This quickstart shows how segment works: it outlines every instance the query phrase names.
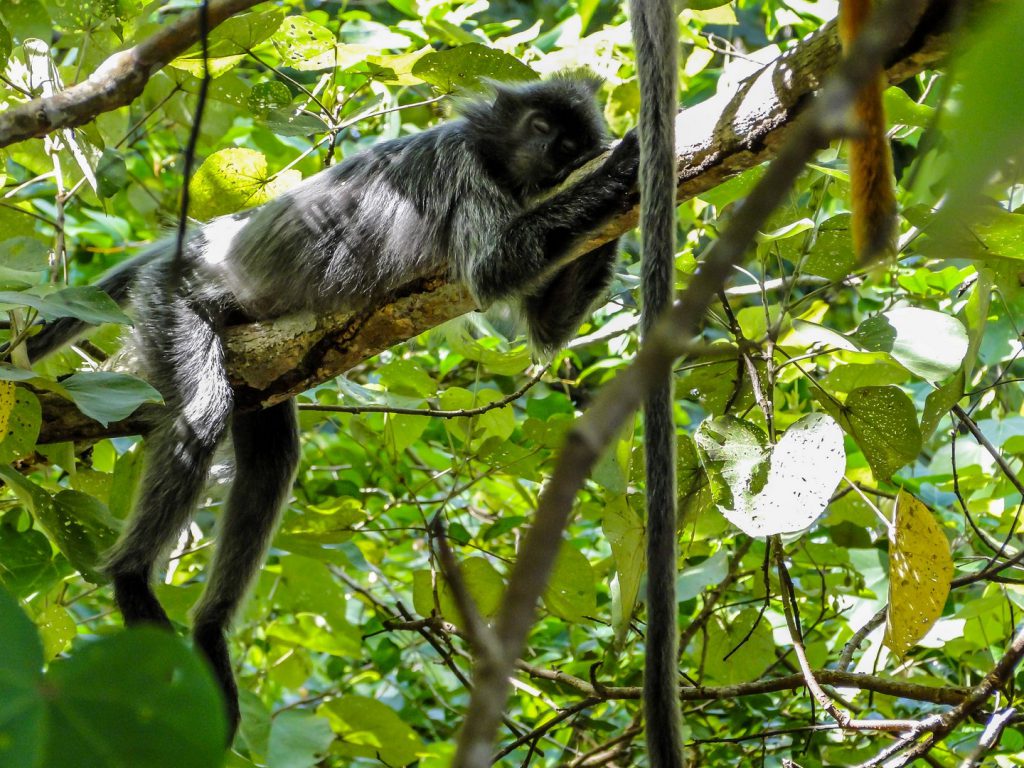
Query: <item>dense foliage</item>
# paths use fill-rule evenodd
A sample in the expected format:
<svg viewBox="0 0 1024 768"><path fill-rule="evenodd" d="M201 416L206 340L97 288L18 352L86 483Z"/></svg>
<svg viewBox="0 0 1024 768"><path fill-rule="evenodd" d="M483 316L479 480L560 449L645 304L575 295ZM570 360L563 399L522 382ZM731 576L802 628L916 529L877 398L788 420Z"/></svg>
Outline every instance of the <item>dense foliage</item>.
<svg viewBox="0 0 1024 768"><path fill-rule="evenodd" d="M245 715L234 753L221 757L222 726L213 683L184 645L155 632L122 632L99 562L130 509L143 443L134 438L38 444L41 391L58 392L102 424L122 418L157 394L141 381L100 367L121 344L122 315L105 296L81 287L177 222L189 134L206 65L211 77L196 148L189 215L201 220L261 203L350 153L442 120L454 95L479 88L484 78L533 78L573 65L601 74L608 121L617 135L635 125L638 96L628 22L620 6L598 0L535 3L408 0L361 4L283 1L238 14L209 32L207 65L197 47L151 77L141 97L84 125L0 149L0 296L10 338L23 339L34 319L72 315L113 324L28 373L14 358L0 369L0 719L0 762L5 766L178 766L447 765L468 698L472 658L438 560L439 519L482 614L499 610L508 569L569 424L636 354L637 239L628 235L613 291L568 349L532 380L529 353L506 316L455 319L304 394L299 403L350 408L304 410L302 467L268 563L232 635ZM974 19L955 68L922 72L886 94L899 179L902 234L899 258L878 268L857 267L849 243L846 158L841 142L823 151L786 196L677 372L681 556L679 575L685 739L700 765L855 765L892 743L892 734L836 726L796 677L785 685L753 685L798 674L797 649L853 718L918 720L956 705L1003 657L1024 604L1020 578L1024 395L1020 381L1024 188L1019 183L1024 86L1013 65L1021 53L1024 11L1004 6L997 24ZM642 423L611 444L580 499L519 673L495 758L508 765L642 765L643 533ZM111 54L145 38L192 3L143 3L136 0L13 0L0 6L0 111L85 79ZM694 3L679 16L684 106L696 104L794 46L836 13L835 1L738 0ZM225 450L198 516L175 549L157 594L182 629L202 585L231 459ZM681 287L763 168L758 166L680 205L677 279ZM1024 765L1012 673L927 759L950 766L970 755L992 715L1009 709L987 750L998 765ZM845 644L887 604L890 612L841 660ZM397 414L394 409L473 410L473 416ZM784 554L776 559L765 535L782 532Z"/></svg>

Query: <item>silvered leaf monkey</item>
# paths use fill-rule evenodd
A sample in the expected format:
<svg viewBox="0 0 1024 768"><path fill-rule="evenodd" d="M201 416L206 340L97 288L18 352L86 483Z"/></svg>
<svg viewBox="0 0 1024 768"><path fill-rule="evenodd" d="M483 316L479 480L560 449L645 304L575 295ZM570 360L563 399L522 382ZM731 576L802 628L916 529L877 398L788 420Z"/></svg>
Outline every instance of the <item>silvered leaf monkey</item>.
<svg viewBox="0 0 1024 768"><path fill-rule="evenodd" d="M98 285L119 302L131 305L135 321L134 337L149 380L166 399L146 438L147 459L134 514L106 561L117 603L127 624L171 625L150 587L155 567L179 536L195 508L216 447L231 426L236 466L205 591L194 611L194 641L211 663L225 696L231 733L238 724L237 692L225 638L226 629L259 568L290 489L299 455L295 407L290 401L257 412L233 413L233 396L224 367L223 329L228 321L270 318L305 309L318 313L360 308L385 297L410 280L443 269L466 285L481 307L502 299L520 306L533 348L548 353L566 342L610 282L616 256L616 242L607 243L583 259L557 267L578 240L626 207L637 176L638 151L635 139L628 136L597 169L563 192L538 199L607 147L606 127L594 97L600 81L585 74L565 73L544 81L519 85L495 85L493 97L465 104L460 119L356 153L261 207L215 219L190 234L179 264L174 262L175 241L164 241L106 275ZM84 330L81 322L62 318L28 341L29 356L37 360Z"/></svg>

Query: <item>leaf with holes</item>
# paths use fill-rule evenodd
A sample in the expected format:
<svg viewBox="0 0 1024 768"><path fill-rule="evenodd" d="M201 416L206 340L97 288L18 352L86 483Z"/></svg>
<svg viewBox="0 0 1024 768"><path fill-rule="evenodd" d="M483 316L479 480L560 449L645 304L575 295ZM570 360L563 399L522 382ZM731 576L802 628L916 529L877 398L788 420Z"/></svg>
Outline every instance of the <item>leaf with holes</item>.
<svg viewBox="0 0 1024 768"><path fill-rule="evenodd" d="M795 422L774 446L770 445L767 436L757 425L728 416L706 421L697 432L696 440L714 489L718 508L729 521L751 536L765 536L802 530L810 526L823 512L845 469L845 455L841 430L829 415L812 413Z"/></svg>
<svg viewBox="0 0 1024 768"><path fill-rule="evenodd" d="M884 643L896 655L901 657L929 631L941 614L948 596L953 572L953 563L948 540L931 511L920 501L902 489L896 500L894 525L890 531L889 576L889 604Z"/></svg>
<svg viewBox="0 0 1024 768"><path fill-rule="evenodd" d="M921 449L922 438L913 403L902 390L894 386L872 386L859 388L850 393L845 403L840 404L827 397L818 398L820 403L857 442L877 479L885 482L899 469L916 458Z"/></svg>
<svg viewBox="0 0 1024 768"><path fill-rule="evenodd" d="M2 440L6 435L10 417L15 405L15 386L13 382L0 380L0 440Z"/></svg>
<svg viewBox="0 0 1024 768"><path fill-rule="evenodd" d="M428 53L418 59L412 70L413 74L428 83L446 91L458 88L466 88L470 90L479 90L487 78L503 81L527 81L537 79L537 74L513 56L484 46L478 43L471 43L447 50Z"/></svg>

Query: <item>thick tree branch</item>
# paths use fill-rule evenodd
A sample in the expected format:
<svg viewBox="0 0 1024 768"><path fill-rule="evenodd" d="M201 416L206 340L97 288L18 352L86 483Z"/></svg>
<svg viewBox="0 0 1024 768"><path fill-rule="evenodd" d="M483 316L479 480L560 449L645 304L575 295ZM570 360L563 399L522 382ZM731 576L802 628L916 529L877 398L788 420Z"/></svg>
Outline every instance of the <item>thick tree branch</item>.
<svg viewBox="0 0 1024 768"><path fill-rule="evenodd" d="M140 95L152 74L183 53L200 39L199 12L195 11L184 14L149 38L128 49L112 54L84 81L51 96L35 99L0 114L0 148L30 138L41 137L60 129L71 128L90 122L100 114L126 105ZM215 27L233 15L250 8L264 0L211 0L208 15L209 29Z"/></svg>
<svg viewBox="0 0 1024 768"><path fill-rule="evenodd" d="M342 313L320 317L298 316L230 329L228 340L228 363L240 407L251 409L279 402L340 374L369 357L476 307L465 289L438 276L429 276L409 285L390 302L358 314ZM687 200L772 157L789 132L806 99L820 87L823 76L839 61L839 46L834 27L830 23L749 78L722 90L708 101L680 112L677 122L678 199ZM56 396L43 393L44 422L40 442L84 440L143 432L145 424L142 412L106 428L80 414L71 403ZM950 50L950 36L927 18L898 53L887 71L891 82L898 82L940 62ZM635 222L635 206L581 243L574 255L579 256L627 231ZM937 18L947 3L943 0L930 4ZM972 8L987 6L993 0L969 0ZM224 9L225 1L210 6Z"/></svg>

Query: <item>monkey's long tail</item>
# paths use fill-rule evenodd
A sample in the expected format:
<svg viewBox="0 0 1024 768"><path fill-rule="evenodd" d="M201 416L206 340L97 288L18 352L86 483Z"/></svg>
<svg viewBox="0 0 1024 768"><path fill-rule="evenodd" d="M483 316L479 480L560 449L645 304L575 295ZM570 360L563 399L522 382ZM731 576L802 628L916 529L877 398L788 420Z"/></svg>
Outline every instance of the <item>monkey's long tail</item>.
<svg viewBox="0 0 1024 768"><path fill-rule="evenodd" d="M91 325L75 317L62 317L52 322L48 322L41 331L25 341L30 361L35 362L66 345L89 328ZM165 254L166 248L156 245L132 259L119 265L106 273L96 284L100 288L120 305L124 305L128 300L132 284L140 268Z"/></svg>
<svg viewBox="0 0 1024 768"><path fill-rule="evenodd" d="M647 553L648 563L646 660L643 695L648 759L651 768L684 768L678 681L678 609L675 586L677 563L676 530L676 433L673 417L673 375L670 370L661 381L653 382L644 404L647 508ZM645 338L661 314L670 306L673 297L676 218L675 125L677 94L677 21L672 0L630 0L630 12L641 92L639 122L640 152L641 229L643 234L643 302L642 328Z"/></svg>

